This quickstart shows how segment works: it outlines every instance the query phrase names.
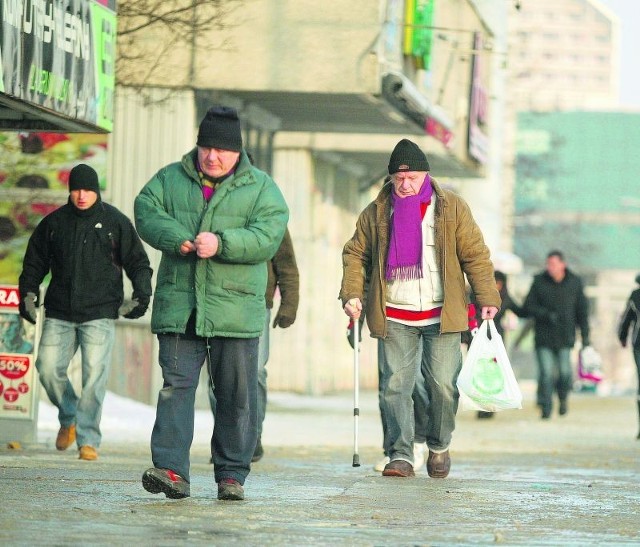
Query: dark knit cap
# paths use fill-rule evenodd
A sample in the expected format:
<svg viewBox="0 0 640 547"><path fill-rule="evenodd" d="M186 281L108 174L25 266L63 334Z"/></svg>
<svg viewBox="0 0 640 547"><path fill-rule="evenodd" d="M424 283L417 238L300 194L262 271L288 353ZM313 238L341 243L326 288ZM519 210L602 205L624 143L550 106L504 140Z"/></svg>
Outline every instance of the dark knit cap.
<svg viewBox="0 0 640 547"><path fill-rule="evenodd" d="M200 124L196 145L204 147L240 152L243 146L240 122L237 112L234 108L222 106L214 106L209 109Z"/></svg>
<svg viewBox="0 0 640 547"><path fill-rule="evenodd" d="M640 274L638 274L635 279L636 283L640 284Z"/></svg>
<svg viewBox="0 0 640 547"><path fill-rule="evenodd" d="M388 167L389 174L393 174L402 171L429 171L430 167L426 156L415 143L407 139L402 139L395 147L391 155Z"/></svg>
<svg viewBox="0 0 640 547"><path fill-rule="evenodd" d="M100 195L99 179L96 171L91 167L85 164L79 164L72 169L69 176L69 182L68 187L70 191L83 189L93 191Z"/></svg>

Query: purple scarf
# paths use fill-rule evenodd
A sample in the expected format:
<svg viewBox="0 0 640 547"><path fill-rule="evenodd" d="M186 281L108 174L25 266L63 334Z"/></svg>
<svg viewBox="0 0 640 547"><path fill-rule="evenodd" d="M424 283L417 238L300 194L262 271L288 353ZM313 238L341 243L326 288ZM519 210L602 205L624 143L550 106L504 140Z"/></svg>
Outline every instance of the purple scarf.
<svg viewBox="0 0 640 547"><path fill-rule="evenodd" d="M418 195L399 198L393 188L391 194L393 209L392 222L385 278L389 281L398 279L403 281L422 278L423 274L422 265L422 219L421 204L430 202L433 191L429 174L427 174Z"/></svg>

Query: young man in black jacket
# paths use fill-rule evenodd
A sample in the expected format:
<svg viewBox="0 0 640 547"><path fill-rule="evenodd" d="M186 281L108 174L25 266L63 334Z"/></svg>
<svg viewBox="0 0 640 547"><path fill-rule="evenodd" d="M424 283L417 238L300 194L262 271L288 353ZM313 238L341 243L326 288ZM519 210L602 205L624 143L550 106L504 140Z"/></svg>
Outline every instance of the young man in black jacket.
<svg viewBox="0 0 640 547"><path fill-rule="evenodd" d="M588 303L585 296L582 279L568 269L563 254L555 249L547 255L545 271L536 275L523 306L525 314L535 320L535 348L538 365L538 379L537 402L541 409L541 418L547 419L551 418L553 391L557 390L559 402L559 415L565 415L568 411L568 397L573 381L573 372L570 360L570 353L576 341L576 327L580 328L583 348L589 345Z"/></svg>
<svg viewBox="0 0 640 547"><path fill-rule="evenodd" d="M56 441L57 450L65 450L76 440L81 460L96 460L101 440L100 421L110 366L115 332L115 321L121 309L124 317L135 319L146 313L152 292L151 285L152 270L146 253L130 220L116 208L102 201L97 173L89 165L79 164L70 171L68 203L43 218L30 238L23 261L23 270L19 279L20 315L35 325L40 298L40 286L47 274L51 272L51 279L44 299L45 315L36 364L40 379L52 403L57 407L60 426ZM68 367L79 346L82 354L82 390L80 395L76 394L67 374ZM123 305L123 269L133 285L133 300Z"/></svg>

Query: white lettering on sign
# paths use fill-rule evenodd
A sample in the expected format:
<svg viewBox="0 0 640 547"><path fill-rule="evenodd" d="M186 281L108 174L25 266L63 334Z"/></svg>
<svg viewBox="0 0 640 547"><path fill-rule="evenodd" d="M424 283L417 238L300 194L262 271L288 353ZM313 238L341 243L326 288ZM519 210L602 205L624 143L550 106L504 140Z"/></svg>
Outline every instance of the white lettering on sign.
<svg viewBox="0 0 640 547"><path fill-rule="evenodd" d="M20 30L27 35L33 35L37 40L46 44L53 43L59 48L79 58L89 60L91 56L90 45L90 22L82 20L81 13L72 14L65 10L64 2L52 0L7 0L4 4L4 22Z"/></svg>
<svg viewBox="0 0 640 547"><path fill-rule="evenodd" d="M0 376L13 380L21 378L28 372L30 364L29 362L29 358L25 357L0 355Z"/></svg>
<svg viewBox="0 0 640 547"><path fill-rule="evenodd" d="M15 307L19 306L20 300L18 289L14 289L0 288L0 306Z"/></svg>

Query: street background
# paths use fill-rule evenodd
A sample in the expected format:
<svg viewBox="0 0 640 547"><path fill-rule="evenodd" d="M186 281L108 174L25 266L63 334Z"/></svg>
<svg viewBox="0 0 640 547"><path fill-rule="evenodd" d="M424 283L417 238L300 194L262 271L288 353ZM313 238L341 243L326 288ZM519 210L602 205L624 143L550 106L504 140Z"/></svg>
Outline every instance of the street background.
<svg viewBox="0 0 640 547"><path fill-rule="evenodd" d="M145 492L139 482L143 471L151 465L148 443L156 409L108 392L102 422L104 438L98 462L79 461L75 449L57 453L54 446L58 423L52 406L44 401L40 406L38 444L17 449L0 446L0 493L3 509L0 518L0 545L232 545L640 545L640 468L636 402L633 395L603 397L586 393L571 394L569 415L541 421L534 403L534 382L521 381L525 400L523 409L502 412L490 420L477 420L473 412L460 412L451 450L453 468L447 480L431 480L423 467L412 479L383 478L371 468L381 456L381 430L375 391L360 393L359 444L361 467L353 468L353 393L315 397L271 392L263 436L266 456L254 466L245 486L245 502L218 502L209 459L209 442L212 420L208 411L198 410L192 452L192 497L178 501Z"/></svg>

